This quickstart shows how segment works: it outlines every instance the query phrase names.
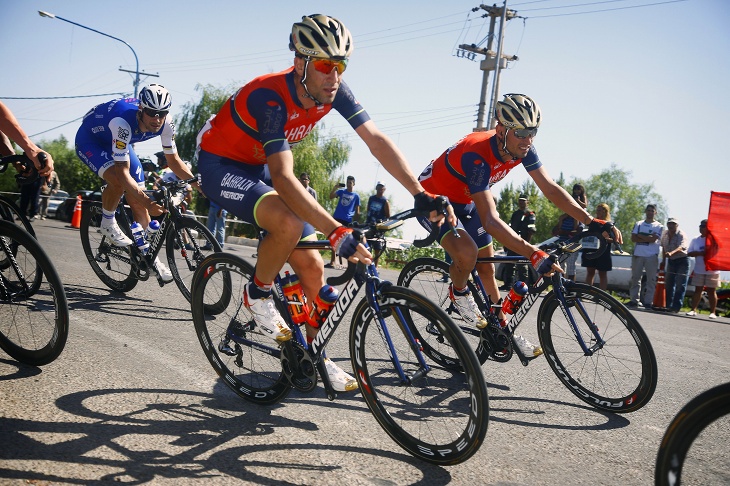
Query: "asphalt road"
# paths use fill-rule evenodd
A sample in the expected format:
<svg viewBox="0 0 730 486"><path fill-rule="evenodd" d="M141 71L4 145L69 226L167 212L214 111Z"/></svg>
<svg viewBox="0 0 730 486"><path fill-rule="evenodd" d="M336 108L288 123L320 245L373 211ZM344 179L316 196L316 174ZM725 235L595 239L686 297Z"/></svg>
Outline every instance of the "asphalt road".
<svg viewBox="0 0 730 486"><path fill-rule="evenodd" d="M265 409L243 401L220 383L201 350L192 328L188 304L173 284L160 288L156 282L143 282L126 295L112 293L99 282L83 256L78 231L58 221L50 220L34 222L40 240L62 275L71 310L70 338L64 351L57 361L40 369L22 365L0 352L0 484L84 484L106 482L129 484L196 484L439 485L443 484L494 485L652 485L657 448L665 429L678 410L696 394L730 379L730 319L693 318L639 311L636 315L651 339L659 362L659 384L652 400L645 408L627 415L606 414L586 406L566 390L541 358L524 368L516 359L506 364L488 363L483 368L489 385L491 416L485 445L468 462L453 467L438 467L419 461L402 450L380 429L357 392L329 403L320 387L310 394L294 392L280 404ZM730 419L725 419L698 444L699 454L691 468L699 477L698 484L730 484ZM344 327L337 332L327 354L344 366L348 366ZM529 338L536 341L534 309L520 330ZM248 259L254 252L252 247L231 245L226 249Z"/></svg>

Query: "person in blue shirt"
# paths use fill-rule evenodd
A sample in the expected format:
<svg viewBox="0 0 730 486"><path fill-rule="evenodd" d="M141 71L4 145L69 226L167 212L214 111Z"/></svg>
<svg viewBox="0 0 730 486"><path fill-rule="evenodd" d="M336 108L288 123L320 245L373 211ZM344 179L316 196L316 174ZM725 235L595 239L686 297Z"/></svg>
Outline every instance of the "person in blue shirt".
<svg viewBox="0 0 730 486"><path fill-rule="evenodd" d="M360 214L360 199L358 194L353 191L355 184L355 178L349 175L346 180L346 184L339 183L336 187L333 188L330 194L330 199L339 198L338 202L333 214L333 218L342 225L347 227L352 226L353 221L358 221ZM334 268L335 255L333 251L330 263L324 266L327 268Z"/></svg>
<svg viewBox="0 0 730 486"><path fill-rule="evenodd" d="M390 216L390 211L389 202L384 195L385 189L385 185L379 180L376 185L376 194L370 196L368 200L367 209L367 216L366 223L374 223L388 219Z"/></svg>

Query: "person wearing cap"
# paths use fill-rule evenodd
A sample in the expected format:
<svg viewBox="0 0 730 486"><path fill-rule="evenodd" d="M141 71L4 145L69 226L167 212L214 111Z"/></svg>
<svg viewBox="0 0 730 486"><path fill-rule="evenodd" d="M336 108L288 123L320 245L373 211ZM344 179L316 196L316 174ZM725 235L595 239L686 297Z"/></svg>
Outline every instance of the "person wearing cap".
<svg viewBox="0 0 730 486"><path fill-rule="evenodd" d="M307 172L302 172L300 175L300 181L304 187L315 200L317 200L317 193L315 189L310 186L310 178Z"/></svg>
<svg viewBox="0 0 730 486"><path fill-rule="evenodd" d="M376 194L370 196L367 205L367 214L366 223L376 223L388 219L390 216L390 211L389 202L385 196L384 198L385 187L384 182L378 181L376 185Z"/></svg>
<svg viewBox="0 0 730 486"><path fill-rule="evenodd" d="M528 209L529 201L527 194L520 194L518 200L518 208L511 216L509 226L524 240L529 243L536 231L536 217L534 212ZM505 264L504 279L504 284L500 289L509 291L514 281L515 266L517 271L517 279L530 284L528 268L524 265ZM518 256L518 254L507 247L506 252L508 256Z"/></svg>
<svg viewBox="0 0 730 486"><path fill-rule="evenodd" d="M654 298L659 261L660 239L664 228L661 223L655 220L657 210L655 204L647 204L645 211L645 219L634 224L631 235L631 240L635 245L631 263L632 271L629 288L630 301L625 305L629 308L638 308L640 304L647 308L652 308ZM644 272L646 273L646 290L640 300L641 279Z"/></svg>
<svg viewBox="0 0 730 486"><path fill-rule="evenodd" d="M688 247L686 234L680 230L676 218L669 218L667 222L667 228L662 235L661 242L664 256L667 260L666 280L666 301L667 309L671 312L678 313L681 309L686 290L689 273L689 259L687 253Z"/></svg>
<svg viewBox="0 0 730 486"><path fill-rule="evenodd" d="M695 264L690 284L694 286L694 292L692 297L691 310L685 314L691 316L697 315L697 310L702 294L703 290L707 292L710 308L709 319L716 319L717 294L716 290L720 285L720 271L706 269L704 259L708 232L707 227L707 219L701 221L699 228L700 235L692 239L688 248L687 255L695 258Z"/></svg>

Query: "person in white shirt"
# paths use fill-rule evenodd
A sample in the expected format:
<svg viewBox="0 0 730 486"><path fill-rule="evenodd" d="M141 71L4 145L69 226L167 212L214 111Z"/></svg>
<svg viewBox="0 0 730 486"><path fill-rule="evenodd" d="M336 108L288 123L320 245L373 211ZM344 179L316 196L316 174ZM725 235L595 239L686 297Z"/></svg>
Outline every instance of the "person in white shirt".
<svg viewBox="0 0 730 486"><path fill-rule="evenodd" d="M700 235L693 239L689 244L687 255L695 258L695 264L693 274L690 282L695 288L692 298L691 309L686 315L691 316L697 315L697 309L702 296L703 288L707 292L710 308L709 319L717 319L716 313L717 297L716 289L720 286L720 271L706 269L704 260L706 239L707 235L707 219L701 221L699 228L700 230Z"/></svg>
<svg viewBox="0 0 730 486"><path fill-rule="evenodd" d="M630 308L636 308L639 304L641 274L646 271L646 291L642 300L644 307L650 308L653 303L659 262L658 257L660 246L660 240L664 226L654 219L656 214L656 205L648 204L645 210L646 220L636 222L632 231L631 239L635 244L632 260L632 274L630 282L630 300L626 306Z"/></svg>

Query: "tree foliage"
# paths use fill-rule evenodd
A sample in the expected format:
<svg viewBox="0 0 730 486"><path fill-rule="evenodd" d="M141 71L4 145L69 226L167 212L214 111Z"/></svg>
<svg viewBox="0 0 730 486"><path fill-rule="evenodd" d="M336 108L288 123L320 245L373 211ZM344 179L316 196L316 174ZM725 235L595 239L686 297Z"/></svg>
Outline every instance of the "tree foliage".
<svg viewBox="0 0 730 486"><path fill-rule="evenodd" d="M198 133L210 116L217 113L228 98L235 92L237 85L233 83L225 87L217 87L210 84L205 85L197 84L194 91L201 91L201 99L197 102L189 102L183 105L179 114L174 119L176 131L175 140L179 155L184 160L196 162L194 158L196 149L196 140Z"/></svg>
<svg viewBox="0 0 730 486"><path fill-rule="evenodd" d="M667 207L663 198L655 189L652 182L639 183L634 182L630 172L612 163L611 167L585 179L574 178L567 183L562 173L556 182L570 193L574 184L579 183L585 187L588 200L588 211L594 215L597 204L606 203L610 208L612 220L624 235L624 251L632 252L633 244L630 240L630 233L635 222L644 218L644 209L649 202L657 205L657 220L666 221ZM529 196L531 210L535 212L537 231L533 239L533 243L544 241L552 236L552 229L562 212L542 195L532 180L527 180L517 188L510 184L501 189L497 203L497 208L502 219L508 222L513 211L517 210L517 201L520 194L525 193Z"/></svg>

